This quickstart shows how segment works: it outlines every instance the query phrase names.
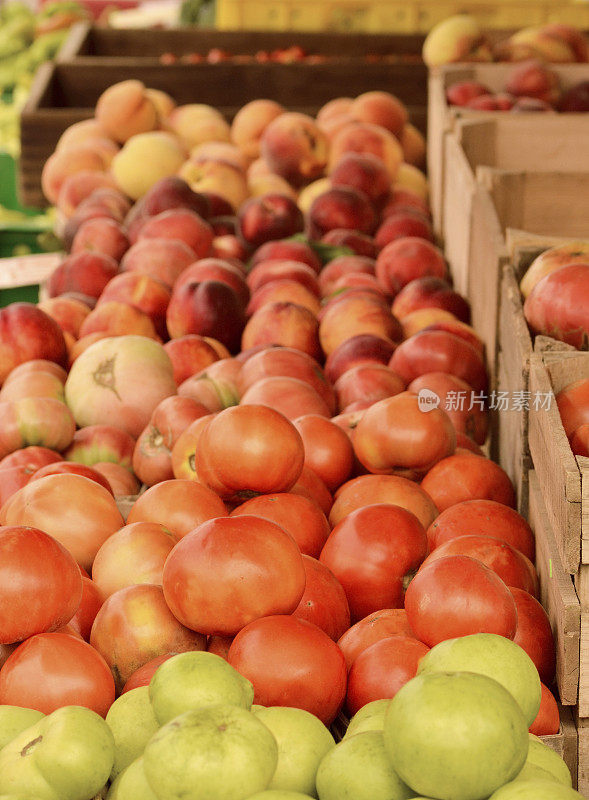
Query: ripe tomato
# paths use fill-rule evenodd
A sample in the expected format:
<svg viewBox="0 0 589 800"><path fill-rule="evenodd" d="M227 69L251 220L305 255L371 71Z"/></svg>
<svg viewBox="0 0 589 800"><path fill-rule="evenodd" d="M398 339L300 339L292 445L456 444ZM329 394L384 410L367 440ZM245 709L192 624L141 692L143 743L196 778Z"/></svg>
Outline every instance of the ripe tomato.
<svg viewBox="0 0 589 800"><path fill-rule="evenodd" d="M98 587L89 577L82 576L82 596L79 607L74 615L69 621L68 626L84 640L89 641L92 626L95 618L104 601L103 596Z"/></svg>
<svg viewBox="0 0 589 800"><path fill-rule="evenodd" d="M43 633L32 636L16 648L0 670L0 703L36 709L47 715L61 706L74 705L87 707L104 717L115 699L115 686L112 674L102 656L90 645L81 639L68 634L58 633Z"/></svg>
<svg viewBox="0 0 589 800"><path fill-rule="evenodd" d="M206 520L227 515L227 510L221 499L211 490L199 483L186 479L173 479L153 485L139 496L131 508L127 517L127 524L138 522L159 523L175 536L181 538Z"/></svg>
<svg viewBox="0 0 589 800"><path fill-rule="evenodd" d="M517 628L513 641L520 645L528 654L538 669L541 681L547 685L551 685L555 677L556 661L555 643L548 615L540 602L522 589L510 587L517 609Z"/></svg>
<svg viewBox="0 0 589 800"><path fill-rule="evenodd" d="M443 511L428 528L427 535L432 550L453 538L464 535L492 536L503 540L522 553L533 562L535 557L535 540L533 531L523 516L513 509L501 503L492 500L479 499L460 502Z"/></svg>
<svg viewBox="0 0 589 800"><path fill-rule="evenodd" d="M517 613L515 601L508 588L499 576L481 562L468 556L457 555L444 557L432 562L420 570L410 583L405 596L405 605L408 621L418 639L431 647L443 640L480 632L496 633L513 640L517 625Z"/></svg>
<svg viewBox="0 0 589 800"><path fill-rule="evenodd" d="M224 499L238 502L257 493L288 491L299 478L304 463L304 446L300 435L292 423L279 412L267 406L253 404L229 407L216 415L202 431L196 455L196 470L200 480Z"/></svg>
<svg viewBox="0 0 589 800"><path fill-rule="evenodd" d="M325 515L316 502L305 496L289 492L260 495L244 502L233 510L229 516L252 515L265 518L279 525L291 535L299 547L301 553L317 558L330 533L330 527Z"/></svg>
<svg viewBox="0 0 589 800"><path fill-rule="evenodd" d="M8 644L21 641L35 634L55 630L68 623L78 609L82 594L82 577L76 563L70 553L56 540L41 530L30 527L0 527L0 644Z"/></svg>
<svg viewBox="0 0 589 800"><path fill-rule="evenodd" d="M330 569L318 560L307 555L302 555L306 578L305 590L293 616L313 623L322 630L336 642L350 626L350 610L344 589Z"/></svg>
<svg viewBox="0 0 589 800"><path fill-rule="evenodd" d="M421 482L421 487L431 498L440 512L457 503L473 499L483 499L494 500L514 508L516 499L513 485L508 475L500 466L489 459L468 453L452 455L441 460L430 469Z"/></svg>
<svg viewBox="0 0 589 800"><path fill-rule="evenodd" d="M556 396L556 400L557 406L566 435L570 438L580 426L589 422L589 379L585 378L573 382L564 387Z"/></svg>
<svg viewBox="0 0 589 800"><path fill-rule="evenodd" d="M379 609L403 607L405 587L426 557L428 548L425 530L415 515L402 507L384 503L361 507L347 516L334 527L320 555L320 559L333 573L343 587L349 604L352 621L356 622Z"/></svg>
<svg viewBox="0 0 589 800"><path fill-rule="evenodd" d="M208 636L207 651L219 655L227 661L229 649L234 637L228 636Z"/></svg>
<svg viewBox="0 0 589 800"><path fill-rule="evenodd" d="M434 550L423 563L423 568L437 559L452 555L465 555L479 560L495 572L510 587L520 588L534 596L538 594L539 586L538 577L534 566L523 554L513 548L506 542L500 539L487 536L468 535L454 538L444 543Z"/></svg>
<svg viewBox="0 0 589 800"><path fill-rule="evenodd" d="M206 634L234 635L252 620L271 614L291 614L297 606L305 589L305 573L301 553L294 539L280 526L268 520L252 515L221 517L207 521L180 540L169 555L164 566L162 586L167 604L176 618L190 629Z"/></svg>
<svg viewBox="0 0 589 800"><path fill-rule="evenodd" d="M114 496L114 493L108 480L97 470L92 467L72 461L58 461L45 465L39 469L31 476L30 481L37 480L48 475L63 474L65 473L81 475L90 479L102 486Z"/></svg>
<svg viewBox="0 0 589 800"><path fill-rule="evenodd" d="M400 634L415 637L408 623L405 608L396 608L394 609L382 609L367 616L350 627L338 640L338 644L344 655L348 671L358 655L377 641L392 635Z"/></svg>
<svg viewBox="0 0 589 800"><path fill-rule="evenodd" d="M311 468L324 482L330 491L334 491L351 476L354 463L354 451L350 440L346 433L330 419L314 414L308 414L296 418L293 423L302 437L305 451L305 464Z"/></svg>
<svg viewBox="0 0 589 800"><path fill-rule="evenodd" d="M231 665L252 682L254 689L254 702L267 706L290 706L304 709L314 714L327 725L333 721L342 705L345 697L347 673L344 657L337 644L314 624L286 615L272 615L253 621L237 634L229 650L228 660Z"/></svg>
<svg viewBox="0 0 589 800"><path fill-rule="evenodd" d="M324 482L312 468L304 463L299 477L290 491L296 494L300 494L316 502L327 517L330 513L333 504L333 497Z"/></svg>
<svg viewBox="0 0 589 800"><path fill-rule="evenodd" d="M174 616L166 604L161 586L145 584L127 587L116 592L106 599L96 616L91 630L90 643L102 656L113 674L119 692L134 671L155 657L164 653L192 650L204 650L206 646L206 637L183 626Z"/></svg>
<svg viewBox="0 0 589 800"><path fill-rule="evenodd" d="M400 634L387 637L371 645L357 656L349 670L346 700L346 708L351 716L368 703L375 700L394 697L397 692L405 683L416 675L420 659L431 649L413 637Z"/></svg>
<svg viewBox="0 0 589 800"><path fill-rule="evenodd" d="M541 699L539 711L535 719L529 729L529 732L535 735L540 736L557 734L560 729L560 718L558 705L554 696L544 683L541 683Z"/></svg>
<svg viewBox="0 0 589 800"><path fill-rule="evenodd" d="M152 659L145 664L134 671L123 687L121 694L139 687L149 685L150 681L158 667L177 653L165 653Z"/></svg>

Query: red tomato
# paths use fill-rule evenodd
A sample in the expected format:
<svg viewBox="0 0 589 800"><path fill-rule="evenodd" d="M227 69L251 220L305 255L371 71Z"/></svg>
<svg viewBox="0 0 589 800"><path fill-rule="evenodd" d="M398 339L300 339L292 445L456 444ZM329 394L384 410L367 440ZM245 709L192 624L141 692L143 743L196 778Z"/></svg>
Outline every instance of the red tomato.
<svg viewBox="0 0 589 800"><path fill-rule="evenodd" d="M325 633L311 623L286 615L272 615L253 621L237 634L229 650L228 660L231 665L252 682L254 689L254 702L267 706L290 706L304 709L314 714L327 725L334 720L345 699L347 673L344 656L335 642Z"/></svg>
<svg viewBox="0 0 589 800"><path fill-rule="evenodd" d="M402 507L383 503L361 507L347 516L334 527L320 555L320 560L332 571L343 587L349 603L352 621L356 622L369 614L384 608L403 607L405 589L413 575L427 556L428 545L424 528L415 515Z"/></svg>
<svg viewBox="0 0 589 800"><path fill-rule="evenodd" d="M467 535L454 538L447 541L434 550L423 563L422 568L426 567L434 561L447 556L458 555L465 555L479 560L495 572L508 586L520 588L534 596L538 594L539 586L538 577L534 566L523 554L516 550L503 540L488 536Z"/></svg>
<svg viewBox="0 0 589 800"><path fill-rule="evenodd" d="M432 562L420 570L410 583L405 596L405 605L408 621L417 638L431 647L443 640L480 632L495 633L513 639L517 625L517 612L515 602L508 588L498 575L478 560L465 556L458 555L444 557Z"/></svg>
<svg viewBox="0 0 589 800"><path fill-rule="evenodd" d="M98 471L92 467L72 461L56 461L56 462L48 464L35 471L30 480L32 481L37 480L48 475L65 474L75 474L84 476L94 481L106 489L114 496L111 486L107 479Z"/></svg>
<svg viewBox="0 0 589 800"><path fill-rule="evenodd" d="M515 600L517 611L517 628L513 641L521 646L528 654L538 669L541 681L547 685L551 685L555 677L556 661L555 643L548 615L539 601L523 590L511 586L510 590Z"/></svg>
<svg viewBox="0 0 589 800"><path fill-rule="evenodd" d="M121 694L141 686L145 686L149 684L153 675L159 666L177 653L166 653L152 659L141 667L134 671L123 687Z"/></svg>
<svg viewBox="0 0 589 800"><path fill-rule="evenodd" d="M383 609L373 613L353 625L338 639L338 644L344 655L348 671L358 655L377 641L392 635L400 634L415 637L408 623L405 608L397 608L395 609Z"/></svg>
<svg viewBox="0 0 589 800"><path fill-rule="evenodd" d="M290 491L296 494L300 494L316 502L327 517L330 513L333 504L333 498L329 490L324 482L314 470L304 463L299 477Z"/></svg>
<svg viewBox="0 0 589 800"><path fill-rule="evenodd" d="M0 460L0 469L19 466L25 467L31 475L43 466L63 460L61 454L54 450L44 447L34 445L19 449L11 453Z"/></svg>
<svg viewBox="0 0 589 800"><path fill-rule="evenodd" d="M103 603L104 599L97 585L88 577L82 576L82 596L80 604L74 616L69 621L68 626L81 636L85 641L89 641L92 625L97 614Z"/></svg>
<svg viewBox="0 0 589 800"><path fill-rule="evenodd" d="M513 485L508 475L500 466L489 459L468 453L452 455L441 460L430 469L421 482L421 487L431 498L440 512L457 503L473 499L485 499L494 500L514 508L516 499Z"/></svg>
<svg viewBox="0 0 589 800"><path fill-rule="evenodd" d="M405 683L416 675L420 659L431 649L413 637L402 635L393 635L376 642L360 653L354 661L349 671L346 699L346 707L352 717L361 707L374 700L394 697L397 692Z"/></svg>
<svg viewBox="0 0 589 800"><path fill-rule="evenodd" d="M501 503L492 500L478 499L460 502L443 511L433 522L427 530L428 539L432 550L454 537L466 535L491 536L503 540L522 553L533 562L535 558L535 540L533 531L523 516L513 509Z"/></svg>
<svg viewBox="0 0 589 800"><path fill-rule="evenodd" d="M294 539L279 525L260 517L246 515L233 517L222 517L205 522L178 542L169 555L164 566L162 585L166 601L174 616L187 627L205 634L234 635L251 621L269 614L290 614L295 610L303 594L305 586L305 573L301 553Z"/></svg>
<svg viewBox="0 0 589 800"><path fill-rule="evenodd" d="M207 651L219 655L227 661L229 649L234 637L216 636L208 636Z"/></svg>
<svg viewBox="0 0 589 800"><path fill-rule="evenodd" d="M563 425L567 437L572 437L576 429L589 422L589 379L583 378L571 383L564 387L556 396L556 401Z"/></svg>
<svg viewBox="0 0 589 800"><path fill-rule="evenodd" d="M279 525L290 534L297 544L302 553L318 558L321 551L330 533L330 527L325 515L316 502L305 496L289 492L260 495L250 499L238 506L232 511L230 516L252 515L265 518Z"/></svg>
<svg viewBox="0 0 589 800"><path fill-rule="evenodd" d="M190 650L204 650L206 646L206 637L183 626L174 616L166 604L161 587L149 583L127 587L116 592L105 601L96 616L91 630L90 643L102 656L112 671L119 691L136 670L158 655L171 652L184 652Z"/></svg>
<svg viewBox="0 0 589 800"><path fill-rule="evenodd" d="M21 644L9 657L0 671L0 703L35 709L47 714L63 706L74 705L87 707L104 717L115 699L115 686L112 674L102 656L86 642L74 636L61 633L43 633L32 636Z"/></svg>
<svg viewBox="0 0 589 800"><path fill-rule="evenodd" d="M36 527L0 527L0 644L8 644L21 641L35 634L56 630L70 621L80 604L82 593L82 577L74 558L58 541Z"/></svg>
<svg viewBox="0 0 589 800"><path fill-rule="evenodd" d="M560 727L560 718L558 706L555 698L547 687L541 682L541 698L540 707L537 715L529 729L529 732L537 736L552 735L559 733Z"/></svg>
<svg viewBox="0 0 589 800"><path fill-rule="evenodd" d="M293 422L303 439L305 454L305 464L311 468L324 482L330 491L334 491L351 476L354 463L354 451L350 440L346 433L330 419L314 414L309 414L296 418Z"/></svg>
<svg viewBox="0 0 589 800"><path fill-rule="evenodd" d="M295 617L314 623L336 642L350 626L350 610L344 589L330 569L318 560L307 555L303 555L303 561L306 577L305 590L299 604L293 613Z"/></svg>
<svg viewBox="0 0 589 800"><path fill-rule="evenodd" d="M292 423L279 412L267 406L251 404L229 407L216 415L202 431L196 455L196 468L199 480L225 499L232 499L238 502L257 493L288 491L299 478L304 460L304 446L300 435Z"/></svg>

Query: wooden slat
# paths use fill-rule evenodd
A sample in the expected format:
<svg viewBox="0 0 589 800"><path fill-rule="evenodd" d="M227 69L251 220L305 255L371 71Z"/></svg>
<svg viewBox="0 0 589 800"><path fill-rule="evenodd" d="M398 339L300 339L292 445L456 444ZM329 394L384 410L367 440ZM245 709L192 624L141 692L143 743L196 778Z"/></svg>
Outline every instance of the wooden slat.
<svg viewBox="0 0 589 800"><path fill-rule="evenodd" d="M458 139L450 133L444 137L444 156L443 189L442 236L446 257L450 265L456 289L467 296L469 288L470 256L470 238L472 207L476 185L474 173L465 157Z"/></svg>
<svg viewBox="0 0 589 800"><path fill-rule="evenodd" d="M541 601L549 616L555 639L557 657L556 678L561 702L565 705L575 705L578 698L579 674L579 652L581 629L581 609L572 579L563 567L551 524L545 507L539 482L534 470L529 472L529 520L536 537L536 565L540 579Z"/></svg>
<svg viewBox="0 0 589 800"><path fill-rule="evenodd" d="M559 704L560 724L560 729L558 734L542 736L541 738L542 742L553 750L564 760L571 774L573 788L577 787L578 773L578 732L574 717L570 708L563 706Z"/></svg>

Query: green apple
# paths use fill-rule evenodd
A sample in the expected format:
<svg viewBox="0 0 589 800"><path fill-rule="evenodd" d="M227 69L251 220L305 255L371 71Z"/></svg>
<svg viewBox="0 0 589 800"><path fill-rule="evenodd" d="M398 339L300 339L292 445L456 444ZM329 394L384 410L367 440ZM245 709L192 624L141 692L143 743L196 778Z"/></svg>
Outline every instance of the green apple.
<svg viewBox="0 0 589 800"><path fill-rule="evenodd" d="M529 734L529 749L524 770L528 765L532 764L552 774L554 779L566 786L572 787L572 779L570 771L563 759L554 751L533 734Z"/></svg>
<svg viewBox="0 0 589 800"><path fill-rule="evenodd" d="M124 769L111 784L106 800L158 800L148 783L143 767L143 757L141 756Z"/></svg>
<svg viewBox="0 0 589 800"><path fill-rule="evenodd" d="M242 800L268 787L278 763L278 746L274 735L252 712L234 705L213 705L183 713L163 726L148 742L143 755L145 775L152 790L160 800Z"/></svg>
<svg viewBox="0 0 589 800"><path fill-rule="evenodd" d="M92 710L78 706L68 706L57 709L18 735L0 751L0 793L37 796L42 800L87 800L101 791L109 778L114 761L114 738L105 720Z"/></svg>
<svg viewBox="0 0 589 800"><path fill-rule="evenodd" d="M584 798L581 794L569 787L553 781L543 781L531 780L529 781L513 781L506 784L492 794L489 800L578 800Z"/></svg>
<svg viewBox="0 0 589 800"><path fill-rule="evenodd" d="M255 794L249 797L248 800L312 800L313 796L294 791L269 789Z"/></svg>
<svg viewBox="0 0 589 800"><path fill-rule="evenodd" d="M354 798L354 800L406 800L414 794L413 790L403 782L395 770L385 749L383 734L378 731L367 731L353 736L339 743L323 757L317 772L316 785L319 800L342 800L342 798Z"/></svg>
<svg viewBox="0 0 589 800"><path fill-rule="evenodd" d="M9 705L0 705L0 750L14 738L14 737L22 732L45 716L42 712L36 710Z"/></svg>
<svg viewBox="0 0 589 800"><path fill-rule="evenodd" d="M105 719L113 734L115 743L115 756L111 776L112 781L130 764L141 755L147 742L159 727L150 700L148 686L142 686L128 691L117 698L108 711Z"/></svg>
<svg viewBox="0 0 589 800"><path fill-rule="evenodd" d="M478 633L443 641L433 647L421 660L418 667L417 674L440 672L465 671L476 672L493 678L504 686L514 697L520 706L529 727L536 717L540 706L541 686L538 672L532 660L521 647L505 637L491 633Z"/></svg>
<svg viewBox="0 0 589 800"><path fill-rule="evenodd" d="M518 774L526 760L529 744L528 727L521 709L511 694L499 683L488 676L470 672L425 672L408 681L393 698L385 715L384 738L386 749L399 776L418 794L434 796L440 800L481 800Z"/></svg>
<svg viewBox="0 0 589 800"><path fill-rule="evenodd" d="M161 726L184 712L210 705L223 704L234 705L247 710L251 709L254 694L253 685L220 656L204 651L189 651L173 656L158 667L149 684L149 695L155 716Z"/></svg>
<svg viewBox="0 0 589 800"><path fill-rule="evenodd" d="M379 699L370 702L360 708L352 718L349 723L345 734L343 738L345 739L357 733L372 730L382 731L384 726L384 717L391 699Z"/></svg>
<svg viewBox="0 0 589 800"><path fill-rule="evenodd" d="M313 714L303 709L276 706L258 709L255 713L256 717L266 725L275 737L278 745L278 761L276 769L268 788L293 791L316 797L315 779L319 763L327 752L336 746L334 738L326 726Z"/></svg>

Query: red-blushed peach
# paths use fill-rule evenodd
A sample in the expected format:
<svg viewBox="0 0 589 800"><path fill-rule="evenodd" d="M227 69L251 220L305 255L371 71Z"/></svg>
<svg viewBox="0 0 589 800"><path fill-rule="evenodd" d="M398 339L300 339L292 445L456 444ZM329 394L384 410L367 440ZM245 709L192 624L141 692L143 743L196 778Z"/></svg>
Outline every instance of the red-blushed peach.
<svg viewBox="0 0 589 800"><path fill-rule="evenodd" d="M109 280L117 274L119 270L117 262L109 256L98 253L86 251L67 256L53 271L49 276L46 282L46 287L49 298L69 292L74 292L94 298L98 298Z"/></svg>
<svg viewBox="0 0 589 800"><path fill-rule="evenodd" d="M560 79L555 71L546 64L538 59L531 59L518 64L514 65L505 83L505 88L507 92L517 98L522 97L532 97L552 105L558 101L561 93Z"/></svg>
<svg viewBox="0 0 589 800"><path fill-rule="evenodd" d="M379 251L391 242L402 237L406 237L410 236L417 237L433 242L434 236L432 224L429 219L417 210L405 209L407 210L392 213L386 216L374 234L374 240Z"/></svg>
<svg viewBox="0 0 589 800"><path fill-rule="evenodd" d="M163 238L180 240L187 244L195 254L196 258L204 258L209 253L213 238L213 232L211 226L197 214L189 209L175 208L160 213L148 219L139 232L138 241L155 238Z"/></svg>
<svg viewBox="0 0 589 800"><path fill-rule="evenodd" d="M166 128L174 132L189 151L203 143L213 141L230 142L230 126L220 112L215 108L206 104L190 103L178 106L166 117Z"/></svg>
<svg viewBox="0 0 589 800"><path fill-rule="evenodd" d="M316 316L308 309L292 302L275 302L263 306L251 316L245 326L241 340L241 349L244 350L261 345L267 346L276 344L300 350L318 360L322 358L318 334L319 325Z"/></svg>
<svg viewBox="0 0 589 800"><path fill-rule="evenodd" d="M247 276L246 281L252 293L267 283L278 278L282 279L286 278L296 280L317 297L321 296L317 273L305 263L283 259L270 259L266 261L260 261L252 268Z"/></svg>
<svg viewBox="0 0 589 800"><path fill-rule="evenodd" d="M146 86L139 80L131 79L116 83L107 88L99 97L95 109L95 118L101 127L105 129L111 138L118 142L123 143L134 135L154 130L158 124L158 113L155 105L146 93Z"/></svg>
<svg viewBox="0 0 589 800"><path fill-rule="evenodd" d="M120 263L120 269L124 271L137 271L148 275L161 281L170 287L174 285L177 279L185 269L197 259L196 254L185 241L160 237L150 237L139 240L128 249Z"/></svg>
<svg viewBox="0 0 589 800"><path fill-rule="evenodd" d="M72 145L53 153L44 164L41 175L41 185L44 195L50 203L56 204L64 181L70 176L82 171L104 173L108 170L113 156L109 159L104 153L86 142L81 144Z"/></svg>
<svg viewBox="0 0 589 800"><path fill-rule="evenodd" d="M332 186L346 186L362 191L377 209L381 208L388 198L390 189L390 176L383 161L370 153L360 153L350 152L344 154L331 170L330 179Z"/></svg>
<svg viewBox="0 0 589 800"><path fill-rule="evenodd" d="M211 248L211 256L221 258L230 258L241 261L243 264L247 261L251 251L245 242L239 236L232 234L226 234L214 237Z"/></svg>
<svg viewBox="0 0 589 800"><path fill-rule="evenodd" d="M394 95L388 92L374 90L363 93L355 98L349 110L354 118L362 122L378 125L387 129L397 137L408 120L408 113L405 104Z"/></svg>
<svg viewBox="0 0 589 800"><path fill-rule="evenodd" d="M154 278L136 271L126 271L117 275L106 285L97 301L96 310L105 302L116 301L131 305L149 316L159 337L163 340L167 340L168 336L166 325L166 313L172 291L165 284Z"/></svg>
<svg viewBox="0 0 589 800"><path fill-rule="evenodd" d="M387 217L400 211L404 211L408 209L420 212L424 217L431 218L431 211L428 202L422 197L405 187L392 186L389 198L381 211L381 218L383 221Z"/></svg>
<svg viewBox="0 0 589 800"><path fill-rule="evenodd" d="M123 147L112 160L111 171L117 185L130 197L135 200L142 196L158 181L162 178L176 174L184 163L186 158L186 153L179 139L171 134L163 131L151 131L135 135L126 141Z"/></svg>
<svg viewBox="0 0 589 800"><path fill-rule="evenodd" d="M338 406L339 413L344 413L353 403L364 402L368 406L380 400L402 392L406 388L403 379L385 364L362 364L351 367L338 378L334 385Z"/></svg>
<svg viewBox="0 0 589 800"><path fill-rule="evenodd" d="M348 272L337 278L333 284L333 293L337 294L345 290L354 289L362 289L371 291L385 299L390 299L390 296L378 282L375 276L370 274L359 272Z"/></svg>
<svg viewBox="0 0 589 800"><path fill-rule="evenodd" d="M291 183L296 186L308 183L322 175L328 161L328 141L312 117L298 112L285 112L273 120L264 130L260 143L261 155L273 171L287 179Z"/></svg>
<svg viewBox="0 0 589 800"><path fill-rule="evenodd" d="M213 257L208 257L196 261L187 268L178 278L173 289L179 289L187 282L201 282L205 280L214 280L226 283L236 292L244 307L248 304L250 294L244 273L239 267L227 260Z"/></svg>
<svg viewBox="0 0 589 800"><path fill-rule="evenodd" d="M323 298L333 293L335 283L341 276L351 272L361 272L371 275L375 275L375 263L374 259L368 257L356 255L341 255L332 259L325 264L323 269L319 274L319 285Z"/></svg>
<svg viewBox="0 0 589 800"><path fill-rule="evenodd" d="M321 123L345 112L350 112L352 106L354 102L354 98L348 97L338 97L326 102L318 111L316 115L316 119L318 123Z"/></svg>
<svg viewBox="0 0 589 800"><path fill-rule="evenodd" d="M368 197L358 190L347 186L334 186L321 194L312 202L307 218L307 232L311 239L319 239L330 230L344 228L356 230L362 233L372 234L377 224L378 217Z"/></svg>
<svg viewBox="0 0 589 800"><path fill-rule="evenodd" d="M231 141L238 147L247 158L252 160L258 158L260 154L260 140L267 126L277 117L286 111L284 107L275 101L262 98L248 102L239 109L232 121L230 132Z"/></svg>
<svg viewBox="0 0 589 800"><path fill-rule="evenodd" d="M414 279L427 276L435 276L445 279L448 275L448 267L443 252L432 243L420 237L412 236L407 236L395 239L383 247L376 258L375 267L375 273L378 280L385 290L392 294L396 294L401 288Z"/></svg>
<svg viewBox="0 0 589 800"><path fill-rule="evenodd" d="M432 307L441 308L452 313L460 320L466 323L470 323L470 305L468 300L455 291L447 281L434 275L414 279L405 285L393 300L392 313L399 319L406 317L409 313L420 308Z"/></svg>
<svg viewBox="0 0 589 800"><path fill-rule="evenodd" d="M491 47L481 29L475 16L464 13L450 16L433 26L427 35L422 48L422 56L425 63L429 67L463 61L492 61Z"/></svg>
<svg viewBox="0 0 589 800"><path fill-rule="evenodd" d="M95 189L102 188L107 188L116 189L116 184L113 177L108 173L96 171L83 170L70 175L64 179L59 190L55 203L61 214L65 217L70 217L75 211L79 204L89 196Z"/></svg>
<svg viewBox="0 0 589 800"><path fill-rule="evenodd" d="M94 118L88 118L69 125L60 136L55 147L56 151L70 145L78 144L82 143L88 139L103 138L110 138L105 128Z"/></svg>
<svg viewBox="0 0 589 800"><path fill-rule="evenodd" d="M80 328L80 339L89 334L98 333L104 333L108 336L119 336L133 334L153 339L158 339L153 321L148 314L127 302L110 300L97 305L84 320Z"/></svg>
<svg viewBox="0 0 589 800"><path fill-rule="evenodd" d="M93 468L102 474L107 480L115 497L132 497L138 494L141 487L140 482L136 476L125 467L120 464L112 462L98 462L93 465Z"/></svg>
<svg viewBox="0 0 589 800"><path fill-rule="evenodd" d="M249 198L240 207L238 213L239 229L241 237L252 247L258 247L264 243L271 240L286 238L302 231L304 226L304 219L303 214L293 199L286 195L275 193L268 193L257 197Z"/></svg>
<svg viewBox="0 0 589 800"><path fill-rule="evenodd" d="M574 26L561 23L554 22L543 25L541 29L544 35L565 41L574 53L576 62L581 63L585 63L589 61L589 42L587 37L583 31Z"/></svg>
<svg viewBox="0 0 589 800"><path fill-rule="evenodd" d="M261 157L257 157L248 167L247 172L247 181L270 174L275 174L268 163Z"/></svg>
<svg viewBox="0 0 589 800"><path fill-rule="evenodd" d="M456 320L456 316L446 309L431 307L417 309L400 318L400 322L403 330L403 338L407 339L422 330L440 321Z"/></svg>
<svg viewBox="0 0 589 800"><path fill-rule="evenodd" d="M330 173L346 152L369 153L383 161L388 171L391 180L395 179L399 166L404 159L401 145L398 139L388 130L380 126L369 123L355 122L346 125L339 130L333 138L329 155L329 169Z"/></svg>
<svg viewBox="0 0 589 800"><path fill-rule="evenodd" d="M232 214L236 211L249 195L246 176L242 170L227 162L219 160L195 161L189 157L177 172L191 187L195 191L199 193L214 193L227 201L230 205Z"/></svg>
<svg viewBox="0 0 589 800"><path fill-rule="evenodd" d="M115 220L107 217L97 217L86 220L78 229L73 239L70 252L74 253L82 251L98 251L110 256L118 262L129 248L129 241L121 224Z"/></svg>
<svg viewBox="0 0 589 800"><path fill-rule="evenodd" d="M309 211L314 200L321 194L331 188L332 185L329 177L323 177L317 179L305 186L301 188L298 194L297 203L303 213L308 214Z"/></svg>
<svg viewBox="0 0 589 800"><path fill-rule="evenodd" d="M236 145L228 142L210 141L198 145L190 151L190 159L196 163L206 162L210 160L226 162L246 173L251 161Z"/></svg>
<svg viewBox="0 0 589 800"><path fill-rule="evenodd" d="M141 215L149 217L174 208L184 208L199 214L202 218L207 218L210 212L210 205L208 199L203 195L193 191L186 181L176 175L170 175L162 178L152 185L141 199L139 211Z"/></svg>
<svg viewBox="0 0 589 800"><path fill-rule="evenodd" d="M47 298L39 300L38 307L54 319L64 331L68 331L77 340L81 324L91 310L90 306L75 298L64 296L57 296L59 297Z"/></svg>
<svg viewBox="0 0 589 800"><path fill-rule="evenodd" d="M372 293L362 292L350 293L349 289L341 295L336 302L324 310L319 327L319 336L322 349L327 357L340 345L347 339L359 334L372 334L385 339L396 340L400 338L400 325L379 297Z"/></svg>
<svg viewBox="0 0 589 800"><path fill-rule="evenodd" d="M265 243L257 248L250 259L250 263L252 267L262 261L273 259L283 259L302 262L307 264L318 274L323 267L320 260L311 246L305 242L288 239L285 240L276 240Z"/></svg>
<svg viewBox="0 0 589 800"><path fill-rule="evenodd" d="M271 376L259 380L251 385L243 394L240 401L240 405L266 405L279 411L291 421L299 416L307 414L315 414L327 418L331 417L331 412L323 399L309 383L290 376Z"/></svg>
<svg viewBox="0 0 589 800"><path fill-rule="evenodd" d="M246 316L250 316L263 306L269 303L282 302L292 302L307 308L316 316L320 309L320 300L299 282L293 279L275 279L261 286L251 297L246 308Z"/></svg>
<svg viewBox="0 0 589 800"><path fill-rule="evenodd" d="M207 337L197 334L186 334L186 335L172 339L165 343L164 347L173 364L174 378L178 386L188 378L197 373L219 359L219 355L211 344L207 341Z"/></svg>
<svg viewBox="0 0 589 800"><path fill-rule="evenodd" d="M546 249L535 258L529 266L520 282L520 290L523 296L527 297L538 281L551 272L572 263L582 263L589 264L589 240L580 240Z"/></svg>
<svg viewBox="0 0 589 800"><path fill-rule="evenodd" d="M522 60L526 58L537 58L544 62L555 63L573 63L577 60L574 46L564 37L556 36L546 31L545 27L541 26L520 28L510 36L504 47L500 52L502 57L507 55L506 60Z"/></svg>
<svg viewBox="0 0 589 800"><path fill-rule="evenodd" d="M446 90L446 100L450 105L461 106L465 106L469 101L475 97L492 93L488 86L476 80L460 80L450 85Z"/></svg>
<svg viewBox="0 0 589 800"><path fill-rule="evenodd" d="M331 147L331 145L335 137L341 129L348 125L361 123L353 117L352 113L348 111L330 117L318 123L319 127L326 137Z"/></svg>
<svg viewBox="0 0 589 800"><path fill-rule="evenodd" d="M328 355L325 364L325 375L334 384L345 372L357 366L369 364L376 364L387 365L394 351L396 345L391 340L372 334L358 334L345 340Z"/></svg>
<svg viewBox="0 0 589 800"><path fill-rule="evenodd" d="M341 228L335 228L324 234L321 238L321 243L334 247L346 247L353 251L354 254L364 256L371 258L375 258L377 254L377 249L372 236L351 229Z"/></svg>

